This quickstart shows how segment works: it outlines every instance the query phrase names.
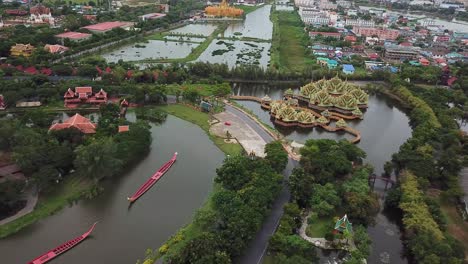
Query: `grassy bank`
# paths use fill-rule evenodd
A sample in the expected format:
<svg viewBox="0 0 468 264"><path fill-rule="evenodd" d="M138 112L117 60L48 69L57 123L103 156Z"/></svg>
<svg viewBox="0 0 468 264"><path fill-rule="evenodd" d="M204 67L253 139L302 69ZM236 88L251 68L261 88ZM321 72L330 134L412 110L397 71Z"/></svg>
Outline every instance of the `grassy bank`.
<svg viewBox="0 0 468 264"><path fill-rule="evenodd" d="M250 6L244 5L235 5L234 7L244 10L244 14L246 15L260 8L261 7L265 6L263 5Z"/></svg>
<svg viewBox="0 0 468 264"><path fill-rule="evenodd" d="M307 64L312 64L313 60L307 56L306 46L307 44L308 38L303 29L303 24L297 12L289 12L273 11L271 14L271 20L273 23L273 36L271 58L271 67L278 69L287 69L298 72L303 70Z"/></svg>
<svg viewBox="0 0 468 264"><path fill-rule="evenodd" d="M81 198L95 194L93 191L97 191L94 187L94 185L91 179L80 177L73 175L74 176L67 177L56 191L41 197L40 198L34 211L16 220L1 226L0 227L0 238L6 237L20 230L25 227L34 223L41 219L51 215L66 206Z"/></svg>
<svg viewBox="0 0 468 264"><path fill-rule="evenodd" d="M213 135L211 135L209 131L210 127L209 120L209 115L200 111L196 111L190 107L178 104L174 104L176 105L158 106L157 108L167 113L175 116L197 125L207 133L210 138L220 150L229 155L235 155L241 153L243 150L240 144L225 143L223 138Z"/></svg>

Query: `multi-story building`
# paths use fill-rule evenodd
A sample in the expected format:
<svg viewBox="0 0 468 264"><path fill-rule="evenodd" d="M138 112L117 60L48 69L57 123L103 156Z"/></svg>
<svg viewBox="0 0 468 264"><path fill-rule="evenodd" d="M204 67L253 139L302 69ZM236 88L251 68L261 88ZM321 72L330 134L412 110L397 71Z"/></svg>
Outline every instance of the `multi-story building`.
<svg viewBox="0 0 468 264"><path fill-rule="evenodd" d="M302 8L302 6L299 10L299 14L302 20L305 24L314 25L329 25L331 21L330 17L327 12L323 11L320 11L316 9L306 8Z"/></svg>
<svg viewBox="0 0 468 264"><path fill-rule="evenodd" d="M407 60L412 60L418 57L419 53L417 49L414 47L408 47L392 45L393 46L389 46L385 47L385 50L384 57L388 59L397 60L404 60L409 59Z"/></svg>
<svg viewBox="0 0 468 264"><path fill-rule="evenodd" d="M337 32L320 32L312 31L308 33L311 38L314 38L319 35L323 36L324 37L329 37L333 38L338 39L341 37L341 34Z"/></svg>
<svg viewBox="0 0 468 264"><path fill-rule="evenodd" d="M345 21L345 25L348 26L368 27L373 27L375 26L375 22L372 20L354 19L346 19Z"/></svg>
<svg viewBox="0 0 468 264"><path fill-rule="evenodd" d="M319 4L318 5L321 10L328 10L337 9L337 4L334 3L327 0L320 0Z"/></svg>
<svg viewBox="0 0 468 264"><path fill-rule="evenodd" d="M399 35L399 31L398 30L388 29L384 29L368 27L355 27L357 26L353 27L353 32L358 36L377 36L380 40L384 40L389 39L393 40L397 39Z"/></svg>
<svg viewBox="0 0 468 264"><path fill-rule="evenodd" d="M16 45L12 46L10 50L11 56L17 57L20 56L28 57L32 55L32 54L35 49L31 44L14 44Z"/></svg>
<svg viewBox="0 0 468 264"><path fill-rule="evenodd" d="M295 0L295 5L298 7L313 7L315 2L314 0Z"/></svg>

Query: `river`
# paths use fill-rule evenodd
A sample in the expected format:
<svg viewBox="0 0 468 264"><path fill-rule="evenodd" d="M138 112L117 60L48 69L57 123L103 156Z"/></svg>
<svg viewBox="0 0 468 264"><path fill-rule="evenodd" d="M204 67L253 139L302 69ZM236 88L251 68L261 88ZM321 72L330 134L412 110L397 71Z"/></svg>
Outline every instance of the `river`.
<svg viewBox="0 0 468 264"><path fill-rule="evenodd" d="M366 162L374 166L376 175L382 173L384 163L391 159L392 154L398 151L400 146L411 136L411 129L408 118L403 111L396 106L388 99L381 95L370 95L368 108L364 115L364 120L346 122L352 127L360 131L362 138L357 145L367 153ZM376 264L381 263L409 263L404 255L403 243L400 239L401 234L398 222L399 216L394 212L388 212L381 210L375 219L376 225L369 227L368 232L373 242L371 255L368 259L368 263ZM247 101L237 101L242 105L250 110L261 119L261 121L277 129L288 139L303 143L308 139L317 139L321 138L336 139L350 138L347 134L328 132L319 128L307 129L288 129L276 126L271 122L269 113L261 109L259 103ZM257 85L235 84L233 88L234 94L262 97L267 94L273 99L280 99L284 90L289 87L282 87L263 85ZM382 208L385 193L381 182L377 181L375 185L375 191L379 195ZM323 263L327 263L328 260L333 259L336 255L332 254L328 257L321 253ZM295 89L296 94L299 89Z"/></svg>
<svg viewBox="0 0 468 264"><path fill-rule="evenodd" d="M65 263L69 264L100 263L129 264L143 257L146 249L159 247L180 228L191 221L196 210L201 207L211 190L216 168L221 165L224 155L210 140L204 131L197 126L172 116L168 116L167 121L159 126L152 126L151 130L153 138L150 153L125 175L102 182L105 190L102 194L91 200L84 200L36 223L5 239L0 242L1 264L17 264L24 263L61 244L85 232L93 222L99 221L91 237L72 250L67 252L49 263ZM169 171L156 185L129 208L126 197L130 195L165 162L170 159L175 151L179 152L178 160Z"/></svg>

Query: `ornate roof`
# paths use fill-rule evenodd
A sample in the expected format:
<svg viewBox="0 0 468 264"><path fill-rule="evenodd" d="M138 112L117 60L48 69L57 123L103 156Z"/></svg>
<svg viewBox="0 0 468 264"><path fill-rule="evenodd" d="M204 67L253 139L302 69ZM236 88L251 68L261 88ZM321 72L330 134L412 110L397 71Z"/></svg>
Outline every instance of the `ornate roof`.
<svg viewBox="0 0 468 264"><path fill-rule="evenodd" d="M315 122L315 116L311 113L307 111L301 111L295 116L297 117L297 121L304 124L310 124Z"/></svg>
<svg viewBox="0 0 468 264"><path fill-rule="evenodd" d="M300 88L300 95L309 99L311 104L315 104L324 107L328 107L335 106L335 107L347 110L354 110L359 105L367 105L368 101L368 95L357 86L344 81L337 77L335 77L329 80L322 79L316 82L313 82L305 85Z"/></svg>
<svg viewBox="0 0 468 264"><path fill-rule="evenodd" d="M322 124L326 124L330 122L329 121L326 117L322 116L321 117L317 119L317 122Z"/></svg>
<svg viewBox="0 0 468 264"><path fill-rule="evenodd" d="M261 101L262 99L262 102L270 102L272 100L268 95L264 95L266 96L262 97Z"/></svg>
<svg viewBox="0 0 468 264"><path fill-rule="evenodd" d="M347 126L347 123L343 120L345 119L340 118L342 119L340 119L336 122L336 126L342 128Z"/></svg>

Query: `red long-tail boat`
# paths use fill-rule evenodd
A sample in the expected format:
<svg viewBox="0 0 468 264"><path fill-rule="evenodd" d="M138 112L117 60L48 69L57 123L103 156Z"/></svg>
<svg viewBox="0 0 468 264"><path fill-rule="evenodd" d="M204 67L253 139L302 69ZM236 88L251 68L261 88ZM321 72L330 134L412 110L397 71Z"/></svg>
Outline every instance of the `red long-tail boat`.
<svg viewBox="0 0 468 264"><path fill-rule="evenodd" d="M158 171L143 184L131 197L127 197L127 201L128 200L132 203L138 199L156 183L170 168L175 162L177 158L178 153L176 152L175 152L172 158L161 167L160 167Z"/></svg>
<svg viewBox="0 0 468 264"><path fill-rule="evenodd" d="M29 264L42 264L47 262L53 259L59 255L69 250L81 242L89 236L97 223L96 221L89 230L80 236L68 241L65 243L36 258L28 263Z"/></svg>

